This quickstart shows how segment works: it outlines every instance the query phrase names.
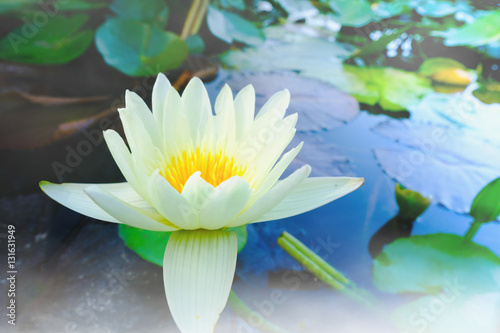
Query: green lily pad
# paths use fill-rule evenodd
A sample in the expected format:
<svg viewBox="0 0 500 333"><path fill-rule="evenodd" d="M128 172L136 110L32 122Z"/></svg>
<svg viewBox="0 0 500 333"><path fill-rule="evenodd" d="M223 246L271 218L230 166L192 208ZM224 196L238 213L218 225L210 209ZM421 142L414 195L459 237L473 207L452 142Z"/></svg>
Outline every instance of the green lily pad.
<svg viewBox="0 0 500 333"><path fill-rule="evenodd" d="M438 294L450 283L457 281L461 285L474 292L488 292L499 288L500 259L488 248L466 240L461 236L449 234L431 234L414 236L397 240L385 247L382 253L375 258L373 269L373 281L377 288L384 291L394 293L411 293Z"/></svg>
<svg viewBox="0 0 500 333"><path fill-rule="evenodd" d="M476 46L486 45L500 40L500 25L497 23L500 22L500 10L495 10L484 16L480 17L470 24L467 24L459 28L454 28L443 32L434 30L433 35L445 38L444 43L447 46L455 46L459 45Z"/></svg>
<svg viewBox="0 0 500 333"><path fill-rule="evenodd" d="M427 0L425 1L415 1L417 2L408 1L409 5L414 4L416 5L414 7L417 13L423 16L432 17L436 18L454 14L459 11L469 12L473 9L468 5L467 1L460 0L458 1L434 0Z"/></svg>
<svg viewBox="0 0 500 333"><path fill-rule="evenodd" d="M253 23L244 19L235 13L219 10L212 6L208 6L207 23L209 28L213 35L228 43L235 41L241 42L250 45L259 45L264 41L265 37L264 33Z"/></svg>
<svg viewBox="0 0 500 333"><path fill-rule="evenodd" d="M411 105L417 103L421 97L433 91L429 80L413 73L389 67L359 67L345 64L344 69L346 73L353 74L350 85L339 86L339 88L351 94L358 99L359 102L371 105L378 104L384 109L390 111L399 111L407 109Z"/></svg>
<svg viewBox="0 0 500 333"><path fill-rule="evenodd" d="M50 6L47 1L31 0L3 0L0 6L0 14L16 12L16 14L20 13L24 14L30 12L38 12L43 11L49 15L55 14L60 11L69 11L88 10L101 8L109 6L106 2L89 1L81 0L76 0L61 2L63 1L54 1Z"/></svg>
<svg viewBox="0 0 500 333"><path fill-rule="evenodd" d="M179 67L184 61L188 53L188 48L185 42L174 33L161 30L155 26L128 19L118 18L110 18L97 30L95 39L97 48L104 58L107 64L130 76L149 76Z"/></svg>
<svg viewBox="0 0 500 333"><path fill-rule="evenodd" d="M120 17L126 19L130 19L154 24L160 28L162 28L166 25L169 13L168 8L164 0L143 1L137 0L116 0L111 4L110 9Z"/></svg>
<svg viewBox="0 0 500 333"><path fill-rule="evenodd" d="M476 79L476 72L468 69L462 64L454 59L441 57L437 57L435 58L429 58L423 62L419 69L419 74L428 77L441 84L459 86L466 86Z"/></svg>
<svg viewBox="0 0 500 333"><path fill-rule="evenodd" d="M171 232L156 232L132 227L124 224L119 224L119 235L127 246L135 252L142 258L157 265L162 266L165 249L171 234ZM236 232L238 241L238 253L242 250L246 244L247 238L247 234L246 225L228 229Z"/></svg>
<svg viewBox="0 0 500 333"><path fill-rule="evenodd" d="M195 34L188 37L185 40L189 50L189 54L200 54L204 52L205 48L205 44L203 40L199 35Z"/></svg>
<svg viewBox="0 0 500 333"><path fill-rule="evenodd" d="M360 102L371 105L380 104L382 108L391 111L405 110L410 105L418 101L423 96L432 91L430 79L422 77L417 74L393 68L375 67L359 67L351 65L345 65L341 63L353 53L344 46L319 37L314 37L281 28L272 28L265 29L268 38L267 42L257 47L230 51L221 56L222 62L229 66L241 69L249 69L269 72L279 70L289 70L297 72L302 76L319 80L328 83L353 96Z"/></svg>
<svg viewBox="0 0 500 333"><path fill-rule="evenodd" d="M493 221L497 219L500 214L500 178L497 178L484 187L477 195L474 200L471 206L470 215L474 218L475 222L483 223Z"/></svg>
<svg viewBox="0 0 500 333"><path fill-rule="evenodd" d="M407 187L419 192L425 196L432 196L434 202L439 203L451 210L460 213L468 213L475 195L480 191L482 187L500 174L500 147L488 142L486 138L479 137L477 132L470 130L459 130L455 128L412 120L398 121L383 122L373 128L374 132L398 143L397 148L375 148L374 153L379 164L387 175ZM484 126L483 133L491 137ZM421 117L428 122L433 120L427 117ZM455 110L451 104L444 107Z"/></svg>
<svg viewBox="0 0 500 333"><path fill-rule="evenodd" d="M400 239L386 246L383 252L375 258L373 269L374 283L381 290L393 293L420 293L422 296L396 309L393 315L393 321L401 331L410 333L423 332L437 333L442 332L481 332L495 333L499 323L498 311L500 310L500 259L487 248L467 240L460 236L448 234L433 234Z"/></svg>
<svg viewBox="0 0 500 333"><path fill-rule="evenodd" d="M462 64L454 59L441 57L434 58L429 58L423 62L419 69L419 74L426 76L432 76L437 73L444 70L453 69L459 69L466 70L467 68Z"/></svg>
<svg viewBox="0 0 500 333"><path fill-rule="evenodd" d="M371 4L365 0L341 1L331 0L329 3L330 8L337 14L332 18L341 24L347 26L360 27L365 25L372 21L375 21L379 19L378 15L375 14L371 8Z"/></svg>
<svg viewBox="0 0 500 333"><path fill-rule="evenodd" d="M70 61L81 55L88 47L92 40L93 34L91 30L80 30L88 19L88 15L75 15L68 18L61 16L55 16L52 18L47 18L47 23L39 28L37 26L25 24L6 35L0 42L0 58L6 59L12 61L33 64L62 64Z"/></svg>

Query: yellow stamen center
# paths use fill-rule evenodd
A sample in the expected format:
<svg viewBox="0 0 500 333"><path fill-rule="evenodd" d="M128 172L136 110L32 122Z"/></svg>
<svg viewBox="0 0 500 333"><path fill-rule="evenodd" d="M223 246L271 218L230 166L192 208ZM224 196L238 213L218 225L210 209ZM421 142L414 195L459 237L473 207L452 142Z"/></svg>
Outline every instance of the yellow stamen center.
<svg viewBox="0 0 500 333"><path fill-rule="evenodd" d="M218 152L214 153L209 151L201 150L199 148L194 151L185 151L178 155L171 158L169 164L160 173L178 192L182 192L183 187L191 175L198 171L201 171L201 177L212 186L216 187L224 181L234 176L242 176L245 172L246 168L237 164L234 158L227 155L223 152Z"/></svg>

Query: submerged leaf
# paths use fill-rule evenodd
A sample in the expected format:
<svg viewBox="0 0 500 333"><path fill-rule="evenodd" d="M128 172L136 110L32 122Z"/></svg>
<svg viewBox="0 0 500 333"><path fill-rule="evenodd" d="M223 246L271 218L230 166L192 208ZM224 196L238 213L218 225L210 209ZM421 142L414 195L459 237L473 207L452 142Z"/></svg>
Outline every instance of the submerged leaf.
<svg viewBox="0 0 500 333"><path fill-rule="evenodd" d="M500 103L500 82L490 81L491 82L480 83L478 88L473 91L473 95L484 103L489 104L496 103Z"/></svg>
<svg viewBox="0 0 500 333"><path fill-rule="evenodd" d="M0 148L7 149L35 149L63 139L101 122L105 122L109 126L112 122L111 120L116 113L116 109L111 107L114 99L101 97L93 98L63 98L36 96L12 92L0 95L0 101L4 108L0 114Z"/></svg>

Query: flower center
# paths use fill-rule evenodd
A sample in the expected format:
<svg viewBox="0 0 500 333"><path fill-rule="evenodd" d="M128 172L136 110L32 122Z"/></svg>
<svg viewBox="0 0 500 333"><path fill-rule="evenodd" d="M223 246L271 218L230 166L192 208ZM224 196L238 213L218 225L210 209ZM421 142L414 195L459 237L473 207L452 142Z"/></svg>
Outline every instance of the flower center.
<svg viewBox="0 0 500 333"><path fill-rule="evenodd" d="M183 187L191 175L200 170L203 179L210 184L215 187L233 176L242 176L245 172L246 168L238 165L233 157L228 156L223 152L212 152L198 149L195 151L185 151L178 155L171 158L169 164L160 173L178 192L182 192Z"/></svg>

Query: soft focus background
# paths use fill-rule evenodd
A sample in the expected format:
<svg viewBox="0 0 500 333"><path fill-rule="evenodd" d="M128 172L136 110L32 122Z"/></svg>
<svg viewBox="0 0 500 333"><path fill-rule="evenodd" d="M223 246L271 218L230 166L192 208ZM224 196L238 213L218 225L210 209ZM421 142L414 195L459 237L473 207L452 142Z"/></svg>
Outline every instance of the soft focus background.
<svg viewBox="0 0 500 333"><path fill-rule="evenodd" d="M178 332L170 316L163 289L161 255L169 235L144 232L99 221L75 213L47 198L38 187L39 180L58 182L114 182L123 180L102 139L102 129L122 130L116 109L122 106L125 89L134 90L150 104L152 86L158 72L164 72L180 92L193 75L204 79L212 101L226 82L236 92L248 84L255 85L258 108L275 92L288 87L292 95L289 114L298 112L297 134L291 146L306 142L292 168L309 163L315 176L362 176L367 180L360 189L320 209L280 221L250 225L239 233L245 247L240 251L232 296L215 332L301 332L500 333L500 180L500 107L500 3L492 0L471 1L421 0L386 1L366 0L168 0L4 0L0 2L0 256L2 263L0 290L1 332ZM343 274L325 275L307 271L276 243L285 230ZM16 228L16 326L8 325L7 243L10 224Z"/></svg>

